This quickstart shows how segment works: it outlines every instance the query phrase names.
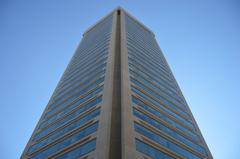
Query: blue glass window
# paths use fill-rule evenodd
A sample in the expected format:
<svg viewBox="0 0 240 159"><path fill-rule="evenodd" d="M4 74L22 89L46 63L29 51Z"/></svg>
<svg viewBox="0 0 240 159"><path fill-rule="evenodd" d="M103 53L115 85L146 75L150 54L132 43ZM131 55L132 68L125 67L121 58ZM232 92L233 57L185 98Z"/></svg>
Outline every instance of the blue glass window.
<svg viewBox="0 0 240 159"><path fill-rule="evenodd" d="M177 106L172 103L164 98L160 95L151 89L147 86L141 83L137 80L131 77L130 79L131 81L132 82L143 90L147 92L153 96L158 99L166 105L169 106L184 116L189 119L190 117L190 115L186 112L180 109L181 108Z"/></svg>
<svg viewBox="0 0 240 159"><path fill-rule="evenodd" d="M166 88L170 90L176 94L177 94L177 92L175 88L170 85L165 81L158 77L156 76L158 75L153 74L149 71L143 71L136 66L131 63L129 63L129 67L136 72L140 74L147 79L151 81L153 81L158 84L161 85L162 85Z"/></svg>
<svg viewBox="0 0 240 159"><path fill-rule="evenodd" d="M104 75L105 73L105 69L98 71L100 70L94 70L94 72L90 72L91 74L84 76L86 77L81 77L81 79L79 79L74 82L73 82L60 92L59 92L57 96L54 97L54 102L58 100L60 99L58 98L62 98L66 97L66 94L70 92L75 91L92 82L99 78L99 77Z"/></svg>
<svg viewBox="0 0 240 159"><path fill-rule="evenodd" d="M196 141L199 141L199 137L194 133L188 129L181 125L175 121L166 116L165 114L160 112L155 109L154 109L147 105L139 99L133 96L132 95L132 99L133 103L134 103L140 106L144 109L150 112L160 118L164 120L170 124L171 125L184 132L190 136Z"/></svg>
<svg viewBox="0 0 240 159"><path fill-rule="evenodd" d="M34 135L33 140L36 140L44 136L52 131L58 127L63 125L67 123L70 120L74 118L80 114L81 113L96 105L102 101L102 97L97 97L97 98L83 106L79 108L79 109L72 113L62 119L51 125L45 129L35 134L35 137Z"/></svg>
<svg viewBox="0 0 240 159"><path fill-rule="evenodd" d="M155 159L174 159L174 158L157 149L137 139L136 140L136 147L137 151L141 152L142 153Z"/></svg>
<svg viewBox="0 0 240 159"><path fill-rule="evenodd" d="M135 123L134 125L135 129L138 133L142 134L147 137L160 144L168 148L189 159L201 159L201 158L190 152L186 150L174 143L161 136L156 134L148 129L140 125Z"/></svg>
<svg viewBox="0 0 240 159"><path fill-rule="evenodd" d="M96 131L98 127L98 123L96 123L78 132L63 140L54 145L53 145L47 149L46 149L35 154L30 158L32 159L41 159L46 158L53 154L53 153L57 152L70 145L76 142L90 134Z"/></svg>
<svg viewBox="0 0 240 159"><path fill-rule="evenodd" d="M138 73L135 72L130 69L130 71L129 69L131 75L132 75L136 78L143 82L147 85L150 85L151 87L152 88L159 93L164 96L170 99L180 106L184 109L186 109L186 107L182 104L184 103L182 99L171 91L165 87L163 85L155 82L146 78Z"/></svg>
<svg viewBox="0 0 240 159"><path fill-rule="evenodd" d="M60 130L57 131L50 135L46 138L33 145L29 148L29 153L31 153L37 149L53 141L58 139L60 137L64 135L74 129L82 125L88 121L94 118L100 114L100 109L98 109L94 111L75 121L65 127Z"/></svg>
<svg viewBox="0 0 240 159"><path fill-rule="evenodd" d="M169 128L163 124L153 119L147 115L141 112L136 109L133 109L133 111L134 115L148 123L153 126L157 128L165 133L182 142L190 147L191 147L197 151L202 152L200 153L205 153L205 152L204 148L199 145L196 144L191 141L185 137L181 135L175 131Z"/></svg>
<svg viewBox="0 0 240 159"><path fill-rule="evenodd" d="M93 140L92 140L76 148L71 151L64 154L59 157L56 158L58 159L76 159L94 150L95 150L96 146L96 139L95 139Z"/></svg>
<svg viewBox="0 0 240 159"><path fill-rule="evenodd" d="M101 86L90 93L77 100L73 103L72 103L66 107L58 113L52 116L51 116L43 121L42 122L39 127L39 128L43 128L50 123L58 119L64 115L68 113L85 102L90 99L97 94L103 90L103 86Z"/></svg>
<svg viewBox="0 0 240 159"><path fill-rule="evenodd" d="M168 109L162 105L157 101L151 97L150 97L147 95L138 90L137 88L133 87L130 89L135 93L142 97L143 99L147 101L153 105L157 106L158 107L171 115L175 117L187 126L191 128L191 129L195 129L192 123L191 123L174 112L172 110Z"/></svg>
<svg viewBox="0 0 240 159"><path fill-rule="evenodd" d="M63 102L62 104L57 107L55 107L51 110L45 114L45 118L48 117L53 114L57 111L61 109L61 108L66 106L72 102L73 102L73 100L77 99L77 98L90 90L94 89L96 87L104 81L104 77L103 77L99 79L90 85L87 86L87 87L80 90L76 93L70 97L68 98L64 101Z"/></svg>

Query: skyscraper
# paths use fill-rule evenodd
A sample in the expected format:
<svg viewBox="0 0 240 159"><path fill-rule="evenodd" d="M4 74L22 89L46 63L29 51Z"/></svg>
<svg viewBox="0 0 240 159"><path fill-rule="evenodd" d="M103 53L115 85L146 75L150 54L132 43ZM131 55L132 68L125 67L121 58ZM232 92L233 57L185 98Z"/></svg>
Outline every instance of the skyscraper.
<svg viewBox="0 0 240 159"><path fill-rule="evenodd" d="M86 31L80 44L65 71L39 121L21 157L34 159L51 158L63 159L67 158L72 159L76 158L87 159L170 159L176 158L201 159L212 158L211 154L203 138L195 120L167 63L155 39L153 32L121 8L117 8Z"/></svg>

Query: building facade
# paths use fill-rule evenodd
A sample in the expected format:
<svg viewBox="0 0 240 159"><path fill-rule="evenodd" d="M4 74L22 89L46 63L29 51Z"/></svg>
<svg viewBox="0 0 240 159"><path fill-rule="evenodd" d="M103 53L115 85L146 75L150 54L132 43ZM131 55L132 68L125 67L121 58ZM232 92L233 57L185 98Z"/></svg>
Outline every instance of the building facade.
<svg viewBox="0 0 240 159"><path fill-rule="evenodd" d="M121 8L117 8L87 30L83 35L83 37L76 51L55 90L38 123L21 157L23 159L44 159L42 158L72 159L76 158L83 159L169 159L177 158L200 159L213 158L175 79L155 39L153 32Z"/></svg>

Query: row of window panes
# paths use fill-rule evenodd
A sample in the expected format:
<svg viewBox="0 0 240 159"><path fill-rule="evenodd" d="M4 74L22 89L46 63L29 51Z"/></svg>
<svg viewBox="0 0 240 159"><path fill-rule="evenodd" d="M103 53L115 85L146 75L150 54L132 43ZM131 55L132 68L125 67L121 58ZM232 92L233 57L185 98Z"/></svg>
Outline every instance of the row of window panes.
<svg viewBox="0 0 240 159"><path fill-rule="evenodd" d="M100 109L98 109L96 110L91 112L76 120L70 124L69 124L65 127L53 133L42 140L33 145L30 146L28 152L29 153L31 153L35 151L41 147L42 147L54 141L56 141L60 137L66 134L72 130L84 124L88 121L94 118L100 114Z"/></svg>
<svg viewBox="0 0 240 159"><path fill-rule="evenodd" d="M87 72L89 73L85 76L76 81L68 87L57 94L53 100L55 100L54 102L62 98L66 97L66 94L70 93L71 91L75 91L75 90L80 88L85 85L85 86L92 81L96 80L99 77L104 75L106 71L105 69L98 69L94 70L90 71L92 72Z"/></svg>
<svg viewBox="0 0 240 159"><path fill-rule="evenodd" d="M180 100L181 98L175 94L170 90L167 88L162 84L155 80L152 80L152 78L149 79L148 75L147 78L145 74L144 76L141 72L139 73L135 73L138 71L134 71L130 68L129 70L130 74L131 74L142 81L146 82L144 83L149 83L155 87L159 90L161 90L165 95L166 96L169 98L176 100L180 102Z"/></svg>
<svg viewBox="0 0 240 159"><path fill-rule="evenodd" d="M183 116L189 119L190 119L190 118L189 114L188 114L182 110L178 107L174 105L160 96L160 95L153 91L148 87L144 85L135 79L131 77L130 79L132 83L136 84L135 85L139 87L146 92L147 92L153 96L158 99L166 105L170 107L176 111Z"/></svg>
<svg viewBox="0 0 240 159"><path fill-rule="evenodd" d="M94 42L95 38L100 37L105 34L107 33L111 33L112 31L112 17L111 20L103 21L103 23L101 24L99 24L94 28L90 31L85 34L84 35L83 37L84 41L82 43L83 47L82 45L81 48L87 48L88 45L92 43L93 40Z"/></svg>
<svg viewBox="0 0 240 159"><path fill-rule="evenodd" d="M77 58L82 55L78 53L83 53L90 52L94 49L98 47L100 45L104 43L101 41L106 41L107 39L109 40L111 36L111 32L105 32L103 33L102 33L94 38L90 40L89 37L89 35L83 37L83 38L79 46L76 51L77 51L78 54L76 54L72 57L75 58Z"/></svg>
<svg viewBox="0 0 240 159"><path fill-rule="evenodd" d="M58 113L50 117L45 120L43 120L39 126L39 128L43 128L46 127L46 126L60 118L74 109L78 106L82 104L90 99L99 93L102 92L103 88L103 86L99 86L101 87L95 88L85 94L80 98L73 103L72 103L69 105L65 107ZM92 93L89 93L90 92Z"/></svg>
<svg viewBox="0 0 240 159"><path fill-rule="evenodd" d="M172 86L170 85L161 79L154 75L153 76L151 72L147 70L148 71L143 71L136 66L131 63L129 63L129 69L133 70L145 78L153 82L158 84L159 86L162 85L165 89L163 90L170 90L167 92L174 92L170 94L174 94L173 93L176 95L177 95L174 89L175 88L170 87Z"/></svg>
<svg viewBox="0 0 240 159"><path fill-rule="evenodd" d="M163 81L174 90L176 91L174 92L178 92L176 90L176 88L171 81L170 81L163 76L159 75L161 74L155 70L148 67L144 65L139 61L136 59L133 58L135 57L131 57L130 53L129 55L129 59L128 57L129 63L130 63L135 66L142 70L149 72L150 75L151 73L151 75L156 77L157 78L162 80L160 81Z"/></svg>
<svg viewBox="0 0 240 159"><path fill-rule="evenodd" d="M97 27L99 29L93 29L85 35L85 39L86 37L90 37L91 38L87 38L86 44L89 43L90 45L92 40L89 39L98 39L95 37L99 37L106 31L103 31L107 29L109 32L111 29L112 16L111 18L107 18L106 22L102 23L101 24L101 25ZM41 155L37 156L39 155L37 155L32 158L44 158L49 155L50 150L52 148L48 149L41 153ZM68 152L67 156L69 154L71 156L76 156L76 151L74 154L74 151L70 151L72 152ZM78 149L82 151L78 151L78 153L82 153L80 152L85 150L81 150L84 149L85 145L84 145L77 148ZM95 141L90 143L86 143L87 147L89 147L89 145L96 145L91 143L94 143ZM52 147L59 148L60 146L61 145L55 146L55 145ZM72 142L74 141L72 139L67 142L67 143ZM85 47L80 46L79 50L80 50ZM96 32L94 31L98 31L99 33L100 34L96 34ZM85 44L86 48L90 48L88 47L90 46L86 45ZM59 150L55 150L53 151L57 151ZM101 31L98 30L102 29L101 30ZM95 36L98 35L100 36ZM102 41L101 39L100 41ZM76 55L75 57L77 57ZM64 145L66 145L65 143ZM88 149L87 151L89 151ZM61 158L60 156L59 158Z"/></svg>
<svg viewBox="0 0 240 159"><path fill-rule="evenodd" d="M163 59L160 55L160 51L156 43L155 42L154 37L152 36L148 36L149 34L143 31L137 31L140 29L136 28L132 29L127 26L127 35L128 39L130 39L134 41L140 45L140 47L142 47L151 52L151 54L161 58L160 60L162 64L166 65Z"/></svg>
<svg viewBox="0 0 240 159"><path fill-rule="evenodd" d="M129 52L129 60L130 58L132 62L133 61L139 64L141 64L141 66L143 66L149 70L150 70L157 74L163 78L165 78L163 79L171 84L173 83L173 80L169 78L171 77L167 76L164 74L163 73L161 70L155 67L149 66L153 64L147 64L145 63L148 62L152 63L150 62L152 61L145 60L143 59L139 60L141 59L135 56L137 55L133 55L132 52Z"/></svg>
<svg viewBox="0 0 240 159"><path fill-rule="evenodd" d="M161 67L161 69L165 71L167 73L171 72L170 71L169 68L167 68L165 64L161 62L161 60L162 62L161 57L157 56L157 57L152 55L151 51L149 50L148 50L135 42L133 40L129 39L128 39L127 43L128 49L130 49L135 52L137 52L143 57L146 59L150 59L150 61L152 61L160 67Z"/></svg>
<svg viewBox="0 0 240 159"><path fill-rule="evenodd" d="M110 38L111 37L106 37L102 38L100 42L95 44L89 45L89 48L87 50L83 51L77 50L75 54L78 54L74 56L71 60L67 68L65 75L66 75L71 72L73 68L77 67L82 62L84 62L84 59L88 59L94 55L95 54L99 52L105 51L106 49L106 52L109 46Z"/></svg>
<svg viewBox="0 0 240 159"><path fill-rule="evenodd" d="M159 60L160 63L163 67L164 68L167 70L167 68L166 64L163 60L163 59L160 55L159 51L157 47L151 47L147 45L139 40L140 37L135 36L135 37L132 35L128 33L127 32L128 37L128 41L130 44L130 42L136 47L139 49L144 50L140 52L142 53L146 53L144 54L148 55L154 59L154 58Z"/></svg>
<svg viewBox="0 0 240 159"><path fill-rule="evenodd" d="M126 24L126 28L127 32L133 34L131 35L137 38L141 38L138 40L141 41L141 42L146 44L148 46L152 48L153 48L157 47L154 44L152 38L153 40L153 36L146 31L141 27L138 27L140 26L133 24L135 23L127 22Z"/></svg>
<svg viewBox="0 0 240 159"><path fill-rule="evenodd" d="M129 35L128 39L132 40L132 41L135 45L131 46L134 47L136 50L136 45L135 47L136 44L138 48L142 48L140 50L144 49L149 53L145 54L149 56L153 54L157 55L151 60L156 60L159 56L160 58L160 63L159 60L155 62L162 64L166 67L166 70L172 74L168 65L167 64L167 63L154 37L142 28L136 23L137 24L132 24L130 25L135 25L135 30L134 28L133 30L134 26L130 27L130 31L128 28L127 30L128 34L127 32L128 37ZM178 90L176 91L181 94L174 78L173 77L174 83L174 84ZM149 43L147 44L151 46L146 50L147 47L142 45L145 45L142 43ZM155 48L155 50L151 50L154 48ZM186 104L185 100L184 103ZM138 35L142 34L141 35L141 36ZM143 31L138 31L141 30ZM140 52L142 52L141 50Z"/></svg>
<svg viewBox="0 0 240 159"><path fill-rule="evenodd" d="M99 71L104 69L106 65L106 63L102 63L104 64L97 64L94 66L89 68L80 74L78 74L80 75L74 78L63 86L55 95L52 102L49 104L49 108L53 107L51 106L50 106L59 95L59 94L63 94L61 93L70 87L72 87L70 88L74 87L75 84L82 81L82 79L86 79L85 78L90 76L94 73L100 72Z"/></svg>
<svg viewBox="0 0 240 159"><path fill-rule="evenodd" d="M87 48L83 50L82 48L82 44L81 46L79 46L71 60L64 74L64 76L71 72L72 68L77 66L83 59L86 59L90 57L98 52L101 52L102 50L106 50L107 47L108 49L110 38L110 36L107 36L100 39L100 42L96 43L93 43L89 44ZM84 39L83 40L84 42Z"/></svg>
<svg viewBox="0 0 240 159"><path fill-rule="evenodd" d="M184 104L183 106L183 101L178 99L180 99L180 97L179 96L173 95L168 93L168 90L167 93L162 91L162 87L161 86L163 85L160 85L160 86L156 83L151 82L142 76L132 71L129 72L136 77L141 79L141 82L142 80L145 84L146 83L150 84L153 89L154 87L154 90L159 90L156 92L160 92L158 91L162 92L162 95L166 98L171 99L172 102L175 102L173 103L181 107L185 110L186 110L186 106ZM166 90L166 89L167 88L163 89Z"/></svg>
<svg viewBox="0 0 240 159"><path fill-rule="evenodd" d="M131 31L127 30L127 38L128 42L131 42L136 47L137 47L145 52L152 57L158 59L162 66L167 70L167 66L160 53L160 50L157 45L151 46L149 46L153 44L152 43L154 43L154 39L153 37L149 38L146 38L146 36L139 36L139 34L135 34L134 32L129 32ZM148 43L141 41L144 39L148 41L151 41L151 43Z"/></svg>
<svg viewBox="0 0 240 159"><path fill-rule="evenodd" d="M109 52L106 51L102 51L104 52L99 52L99 54L93 54L91 58L90 56L89 59L87 59L81 62L69 72L67 73L69 74L64 74L63 78L61 79L61 83L58 87L58 89L63 87L67 81L71 78L77 73L81 70L84 69L85 69L85 70L89 68L89 66L93 66L91 65L94 61L94 63L98 63L103 59L107 57L107 53Z"/></svg>
<svg viewBox="0 0 240 159"><path fill-rule="evenodd" d="M99 58L96 57L103 57L102 53L103 54L106 55L107 53L108 48L109 44L105 44L104 46L99 46L101 47L97 49L99 50L95 50L95 52L90 53L90 52L85 55L83 55L77 59L71 60L71 62L64 73L64 75L62 77L56 90L57 93L58 91L67 81L66 79L68 79L74 75L75 75L75 72L80 72L78 71L84 68L88 66L86 65L89 64L91 60L94 61ZM74 60L76 60L77 61L73 63Z"/></svg>
<svg viewBox="0 0 240 159"><path fill-rule="evenodd" d="M100 67L104 67L106 66L106 62L105 62L107 59L107 57L104 57L98 61L94 61L94 62L89 64L87 67L81 68L74 73L73 75L69 76L69 78L65 79L65 80L61 86L60 87L58 92L56 93L58 93L65 89L70 85L81 78L87 75L90 71L94 71L96 69Z"/></svg>
<svg viewBox="0 0 240 159"><path fill-rule="evenodd" d="M198 142L199 141L199 137L189 129L183 126L175 121L171 119L166 115L165 114L160 112L155 109L154 109L147 105L142 101L136 97L134 96L132 96L132 102L140 106L147 111L155 115L161 119L162 119L174 127L190 136L191 136L192 139Z"/></svg>
<svg viewBox="0 0 240 159"><path fill-rule="evenodd" d="M165 133L182 142L192 148L196 151L200 152L201 153L206 154L205 149L199 145L194 143L188 139L178 133L174 130L171 129L167 127L161 123L153 119L147 115L141 112L136 109L133 109L133 111L134 115L143 120L149 124L157 128Z"/></svg>
<svg viewBox="0 0 240 159"><path fill-rule="evenodd" d="M95 39L97 35L98 36L102 35L102 33L109 32L111 32L112 20L113 19L106 21L101 22L103 23L101 24L99 24L86 33L85 33L83 38L87 37L86 42L90 42L90 44L93 39L94 41L94 37Z"/></svg>
<svg viewBox="0 0 240 159"><path fill-rule="evenodd" d="M147 72L147 74L151 77L162 81L162 83L163 83L176 92L177 92L176 88L168 81L161 76L157 75L159 74L153 71L155 70L151 70L147 68L141 64L137 61L132 59L133 58L128 58L129 62L129 66L133 68L135 70L136 67L138 69L136 70L143 72Z"/></svg>
<svg viewBox="0 0 240 159"><path fill-rule="evenodd" d="M167 76L170 78L171 78L171 73L170 75L169 71L166 71L165 68L164 69L162 65L160 65L159 61L157 64L155 61L156 59L149 58L146 54L146 53L141 52L135 49L134 47L128 46L129 53L130 52L133 54L131 55L135 57L133 58L137 58L143 62L149 62L147 63L151 62L151 67L157 68L158 69L162 71L160 72L162 72Z"/></svg>
<svg viewBox="0 0 240 159"><path fill-rule="evenodd" d="M92 39L93 40L97 33L99 36L99 34L102 35L100 34L106 30L109 30L110 32L112 25L112 21L113 17L112 19L113 16L109 16L111 17L108 17L104 20L99 23L86 33L85 32L84 37L86 36L90 37L89 38L90 43Z"/></svg>
<svg viewBox="0 0 240 159"><path fill-rule="evenodd" d="M98 25L96 28L98 29L94 30L94 29L90 31L86 34L83 37L83 39L80 45L80 48L78 50L82 52L83 51L89 48L89 46L93 45L94 44L93 42L97 43L95 41L104 36L108 36L106 35L111 34L112 28L111 30L112 25L111 21L109 21L103 25Z"/></svg>
<svg viewBox="0 0 240 159"><path fill-rule="evenodd" d="M136 150L154 159L174 159L174 158L155 148L145 143L140 140L136 139Z"/></svg>
<svg viewBox="0 0 240 159"><path fill-rule="evenodd" d="M190 122L183 118L179 115L172 111L173 110L168 109L162 105L157 101L151 97L145 94L138 90L138 88L132 87L131 86L131 90L135 93L141 97L146 101L151 104L156 106L163 110L165 112L166 112L177 119L182 123L188 127L194 130L195 130L195 129L194 125Z"/></svg>
<svg viewBox="0 0 240 159"><path fill-rule="evenodd" d="M92 42L86 43L86 38L83 38L83 39L79 47L77 48L76 53L73 57L73 64L79 60L76 59L78 59L85 54L94 52L94 50L96 50L109 43L111 37L111 33L110 32L102 34L96 38L92 40L90 41ZM71 64L70 65L71 67Z"/></svg>
<svg viewBox="0 0 240 159"><path fill-rule="evenodd" d="M155 87L157 86L153 84L147 80L143 78L141 77L143 76L135 76L131 78L138 80L137 81L137 82L144 85L154 92L155 92L159 95L160 95L159 99L160 99L166 103L168 103L168 105L174 106L179 108L186 112L187 111L186 106L176 100L174 99L176 98L171 97L160 89L158 88L160 87Z"/></svg>
<svg viewBox="0 0 240 159"><path fill-rule="evenodd" d="M136 48L138 47L133 45L134 44L129 44L128 47L129 49L130 47L129 52L133 52L132 55L134 55L138 57L139 59L141 59L139 58L144 59L150 62L157 63L158 60L158 67L155 67L162 71L169 73L170 72L165 69L167 68L164 68L161 64L158 59L154 59L153 56L152 58L150 54L146 54L146 51L144 51L140 49ZM139 51L133 51L135 52L131 51L134 49L135 50L141 50ZM171 77L171 83L173 79ZM159 67L160 66L162 67ZM160 68L162 69L159 69Z"/></svg>
<svg viewBox="0 0 240 159"><path fill-rule="evenodd" d="M73 59L75 59L79 58L82 54L86 54L87 52L91 52L97 48L101 45L105 45L103 44L107 42L105 41L109 41L111 36L111 32L105 32L91 40L89 40L89 34L88 36L84 36L79 46L76 51L76 53L73 57Z"/></svg>
<svg viewBox="0 0 240 159"><path fill-rule="evenodd" d="M126 27L130 30L132 30L132 32L140 34L144 34L143 38L144 37L148 39L153 37L153 34L151 33L147 30L141 26L138 24L140 23L138 23L130 18L130 17L127 16L125 20L126 20ZM145 42L147 42L146 40Z"/></svg>
<svg viewBox="0 0 240 159"><path fill-rule="evenodd" d="M135 123L134 126L136 131L141 134L160 144L177 153L180 155L185 157L189 159L201 159L201 158L189 151L185 149L173 142L161 136L146 128L140 125Z"/></svg>
<svg viewBox="0 0 240 159"><path fill-rule="evenodd" d="M99 54L94 54L87 59L83 61L82 61L75 67L71 69L68 73L69 74L64 74L64 76L62 80L61 78L62 82L60 86L60 87L64 87L63 86L66 80L70 78L80 71L80 70L88 68L90 65L91 67L91 63L94 62L96 63L104 58L108 57L107 56L107 52L108 54L107 50L104 50L104 51L97 53Z"/></svg>
<svg viewBox="0 0 240 159"><path fill-rule="evenodd" d="M63 102L65 99L69 97L83 89L84 89L90 84L94 82L105 74L105 70L103 70L103 67L105 66L103 66L91 71L90 74L88 74L81 78L80 79L76 84L72 85L66 89L64 90L56 96L55 97L54 102L49 105L48 109L51 109ZM96 72L97 71L99 72Z"/></svg>
<svg viewBox="0 0 240 159"><path fill-rule="evenodd" d="M145 121L149 124L159 129L160 130L161 130L167 134L180 141L191 147L197 151L198 151L205 154L205 152L204 148L199 145L196 144L191 141L178 133L175 131L167 127L161 123L153 119L145 114L141 112L136 109L133 109L133 111L134 115L141 119Z"/></svg>
<svg viewBox="0 0 240 159"><path fill-rule="evenodd" d="M162 60L160 56L153 56L151 50L149 50L145 48L136 42L131 39L129 39L128 38L127 43L128 48L134 49L135 51L136 53L136 51L140 53L141 53L141 55L148 59L151 59L152 62L153 60L156 64L157 62L159 66L164 70L169 73L169 70L163 62L162 64Z"/></svg>
<svg viewBox="0 0 240 159"><path fill-rule="evenodd" d="M107 59L106 54L104 55L100 58L98 59L100 60L96 60L94 59L88 62L88 65L85 65L81 68L80 68L74 72L74 74L68 76L62 83L58 88L58 92L57 93L61 92L64 89L69 85L71 85L71 83L75 83L73 82L77 80L75 79L79 79L79 78L84 76L84 75L88 74L89 70L90 70L90 71L95 69L98 68L99 65L103 65L103 64Z"/></svg>
<svg viewBox="0 0 240 159"><path fill-rule="evenodd" d="M83 94L94 88L98 86L104 81L104 77L101 77L101 78L90 84L84 88L80 90L75 94L70 97L64 99L67 99L65 100L59 105L53 108L49 111L44 114L44 118L46 118L50 116L55 113L55 112L59 110L63 107L64 107L76 99Z"/></svg>
<svg viewBox="0 0 240 159"><path fill-rule="evenodd" d="M75 62L80 63L84 60L87 61L86 58L88 58L92 56L94 54L98 53L99 51L106 50L108 47L109 46L110 34L106 37L104 37L100 39L100 42L96 43L94 43L92 42L100 36L95 37L91 42L90 44L86 45L88 47L84 50L83 51L83 46L81 46L85 44L82 44L83 43L86 41L86 36L83 40L81 44L81 45L76 52L69 65L66 71L66 73L64 73L64 77L67 76L70 71L72 66L75 65Z"/></svg>
<svg viewBox="0 0 240 159"><path fill-rule="evenodd" d="M77 59L76 59L77 61L76 62L72 64L73 63L69 63L72 65L68 66L67 71L64 75L62 79L60 79L64 81L64 79L70 77L70 75L74 74L78 69L79 68L80 68L87 65L85 64L90 62L89 61L89 60L93 60L93 61L98 58L96 57L102 57L104 53L105 54L109 53L108 52L108 49L109 45L108 43L102 46L99 46L101 47L97 49L99 50L94 50L94 52L88 53L85 55L83 55Z"/></svg>
<svg viewBox="0 0 240 159"><path fill-rule="evenodd" d="M93 140L92 140L86 143L81 145L74 149L70 151L65 153L62 155L56 158L59 159L76 159L91 152L91 151L95 150L96 146L96 139L95 139Z"/></svg>
<svg viewBox="0 0 240 159"><path fill-rule="evenodd" d="M132 21L129 19L127 19L126 26L128 40L134 43L135 44L134 46L136 49L136 45L141 48L148 52L147 55L154 55L152 59L154 60L157 59L159 60L157 62L158 64L160 59L160 62L161 60L160 64L164 64L164 66L167 66L164 59L161 55L161 51L158 46L153 36L147 31L136 23ZM167 68L166 70L168 70L168 67ZM141 50L140 52L142 52ZM157 58L161 58L159 59ZM168 72L170 71L166 71Z"/></svg>
<svg viewBox="0 0 240 159"><path fill-rule="evenodd" d="M82 113L92 107L98 104L102 101L102 97L100 96L93 100L87 103L86 103L78 109L73 112L70 114L69 114L60 120L59 120L53 124L49 126L45 129L39 132L35 133L33 139L31 140L35 140L34 141L39 139L53 131L59 127L62 126L72 119L79 115L81 113Z"/></svg>
<svg viewBox="0 0 240 159"><path fill-rule="evenodd" d="M139 44L140 43L143 43L147 49L151 48L155 48L155 45L153 45L152 40L153 37L152 36L150 37L147 35L148 33L144 31L140 31L140 29L135 27L136 28L132 28L130 24L129 26L129 22L126 26L127 37L128 36L129 36L134 39L137 39L138 39ZM142 38L140 39L137 38Z"/></svg>
<svg viewBox="0 0 240 159"><path fill-rule="evenodd" d="M89 126L74 134L73 134L69 137L59 142L58 143L51 146L47 149L44 150L37 153L32 156L31 155L31 159L41 159L46 158L57 152L58 152L68 146L71 145L85 137L97 131L98 125L98 123L96 123L94 124ZM80 151L79 153L81 153Z"/></svg>
<svg viewBox="0 0 240 159"><path fill-rule="evenodd" d="M111 28L112 24L111 21L109 21L104 24L103 25L101 24L95 27L96 28L98 29L93 29L90 31L84 34L83 38L84 40L84 42L82 43L84 47L81 48L85 48L87 44L88 45L90 42L90 45L93 40L94 42L94 38L101 36L107 33L111 33L112 29Z"/></svg>

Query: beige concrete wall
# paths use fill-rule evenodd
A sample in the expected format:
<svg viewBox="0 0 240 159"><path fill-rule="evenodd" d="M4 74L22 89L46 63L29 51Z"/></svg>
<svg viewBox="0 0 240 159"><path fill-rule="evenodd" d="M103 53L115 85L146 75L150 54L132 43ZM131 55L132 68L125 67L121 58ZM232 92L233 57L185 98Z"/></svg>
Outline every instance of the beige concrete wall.
<svg viewBox="0 0 240 159"><path fill-rule="evenodd" d="M116 12L113 12L112 31L109 50L107 63L105 76L104 85L103 95L103 99L100 116L99 119L99 127L97 133L97 138L96 151L93 153L95 154L94 158L103 159L109 159L110 147L111 126L112 110L113 94L113 90L114 84L113 86L114 76L114 67L115 49L116 29L117 16Z"/></svg>
<svg viewBox="0 0 240 159"><path fill-rule="evenodd" d="M136 158L135 139L133 124L133 118L132 109L131 98L130 81L129 76L128 55L126 36L125 19L125 14L126 14L122 9L121 24L121 76L122 94L121 98L122 108L122 153L122 159L132 159Z"/></svg>

